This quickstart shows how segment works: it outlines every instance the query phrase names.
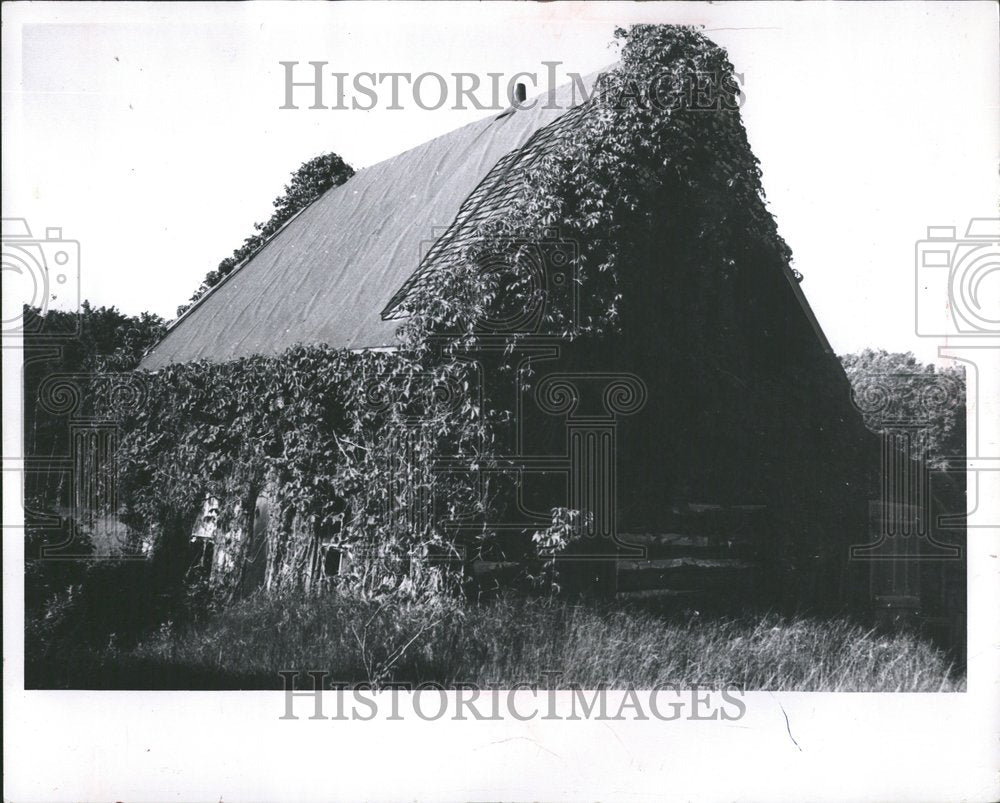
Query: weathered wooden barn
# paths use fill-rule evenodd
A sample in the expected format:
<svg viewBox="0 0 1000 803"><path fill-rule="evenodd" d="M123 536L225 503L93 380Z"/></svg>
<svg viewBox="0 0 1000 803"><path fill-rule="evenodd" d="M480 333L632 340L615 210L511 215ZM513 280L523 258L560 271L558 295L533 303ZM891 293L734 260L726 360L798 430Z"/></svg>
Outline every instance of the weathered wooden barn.
<svg viewBox="0 0 1000 803"><path fill-rule="evenodd" d="M507 400L518 422L505 449L510 503L494 529L521 533L547 525L554 507L585 511L589 538L575 556L578 580L618 594L680 594L741 588L797 599L835 599L844 593L849 546L868 540L868 510L878 464L878 445L852 404L850 384L805 298L796 271L770 254L748 252L725 288L706 288L691 258L678 259L670 243L689 234L666 220L622 288L623 308L620 330L584 348L541 331L524 345L523 360L536 371L530 387L510 384ZM558 90L554 99L485 118L359 172L349 182L328 191L286 224L263 247L178 319L141 365L145 370L197 359L221 362L253 354L277 354L296 344L320 343L351 350L394 348L402 300L474 227L503 207L518 171L555 147L582 112L593 79ZM248 585L266 584L270 575L266 500L261 499L253 524L224 535L202 520L195 535L217 540L216 569L238 562ZM571 244L562 243L556 229L539 276L541 287L553 294L574 292ZM496 555L480 556L471 571L496 579L512 561L500 536ZM307 571L334 571L318 542ZM566 245L566 259L550 256Z"/></svg>

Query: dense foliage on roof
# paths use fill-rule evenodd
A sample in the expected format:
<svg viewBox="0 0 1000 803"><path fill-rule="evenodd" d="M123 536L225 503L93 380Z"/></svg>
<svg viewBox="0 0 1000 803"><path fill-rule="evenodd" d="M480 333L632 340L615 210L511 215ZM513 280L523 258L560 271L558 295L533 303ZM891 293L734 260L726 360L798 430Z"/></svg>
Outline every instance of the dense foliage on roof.
<svg viewBox="0 0 1000 803"><path fill-rule="evenodd" d="M568 310L550 309L549 327L560 327L568 338L618 327L624 306L641 298L659 278L649 275L650 245L668 243L675 250L673 271L688 270L684 280L699 285L698 308L683 311L684 321L722 319L733 301L731 279L750 256L768 262L777 276L789 269L791 254L765 204L759 164L751 150L738 112L741 94L725 52L692 28L644 25L615 31L621 46L621 62L601 77L590 99L538 133L523 147L503 160L482 183L490 190L484 197L471 196L453 225L386 309L390 314L439 316L446 298L466 279L479 287L465 294L469 301L467 323L486 315L502 285L505 305L515 308L529 306L540 292L532 269L539 244L556 239L573 249L575 282L586 289L579 317L567 318ZM481 265L502 265L502 270L483 273Z"/></svg>

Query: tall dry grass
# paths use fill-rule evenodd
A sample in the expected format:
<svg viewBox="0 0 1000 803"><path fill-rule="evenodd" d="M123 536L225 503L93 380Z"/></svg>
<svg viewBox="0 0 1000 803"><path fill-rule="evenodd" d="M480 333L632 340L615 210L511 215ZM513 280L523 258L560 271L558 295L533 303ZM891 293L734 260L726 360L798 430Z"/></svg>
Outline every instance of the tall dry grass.
<svg viewBox="0 0 1000 803"><path fill-rule="evenodd" d="M323 597L262 597L224 611L202 623L178 630L167 626L119 659L163 678L217 678L219 686L281 688L279 670L326 670L328 682L470 683L507 687L520 682L544 687L646 688L661 684L734 684L748 690L847 691L963 691L965 680L956 675L941 652L913 633L880 633L845 619L787 618L772 614L729 617L670 614L623 603L575 604L553 599L504 598L480 605L449 603L381 606L373 602L331 595Z"/></svg>

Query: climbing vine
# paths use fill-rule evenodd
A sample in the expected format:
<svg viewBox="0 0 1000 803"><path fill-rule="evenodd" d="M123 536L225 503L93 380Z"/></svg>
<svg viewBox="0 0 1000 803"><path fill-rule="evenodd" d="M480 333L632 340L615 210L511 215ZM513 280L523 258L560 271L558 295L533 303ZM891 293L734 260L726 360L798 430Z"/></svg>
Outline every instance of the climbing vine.
<svg viewBox="0 0 1000 803"><path fill-rule="evenodd" d="M518 342L544 328L567 340L598 339L629 325L630 307L651 283L667 284L666 278L648 274L669 253L670 281L690 283L697 308L683 311L706 328L721 325L732 302L732 277L748 257L786 265L791 256L764 204L759 171L734 102L740 91L726 53L693 28L643 25L615 31L621 62L604 77L576 119L540 157L510 173L513 187L502 209L469 233L456 257L442 262L405 298L396 351L355 353L323 346L298 346L278 356L250 357L223 364L195 362L137 375L142 398L107 397L105 410L123 425L118 459L125 513L132 527L153 532L179 515L188 529L206 497L240 502L226 506L223 517L237 515L267 483L276 489L283 525L290 533L298 528L369 556L354 569L354 579L373 593L411 583L413 593L436 591L456 578L448 570L413 573L414 561L453 567L465 548L444 524L452 520L474 521L494 504L488 478L497 428L510 424L510 413L489 397L473 357L488 335L496 344L497 330L482 323L537 305L541 318L501 331L503 370L513 370ZM572 279L579 306L556 302L531 272L538 245L553 229L571 247ZM553 527L534 537L535 544L550 550L566 541L580 513L560 509L553 512Z"/></svg>

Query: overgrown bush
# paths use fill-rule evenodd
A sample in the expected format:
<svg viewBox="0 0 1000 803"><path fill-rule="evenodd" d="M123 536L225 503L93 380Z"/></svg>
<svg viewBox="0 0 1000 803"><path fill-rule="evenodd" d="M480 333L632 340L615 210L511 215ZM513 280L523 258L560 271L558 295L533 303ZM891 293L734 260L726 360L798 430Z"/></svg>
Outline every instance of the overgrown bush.
<svg viewBox="0 0 1000 803"><path fill-rule="evenodd" d="M188 555L169 563L160 558L151 561L136 559L74 561L72 582L63 586L53 586L49 593L25 606L25 677L28 688L47 687L55 680L79 682L81 678L91 678L90 683L102 683L94 674L98 667L110 661L164 624L190 625L215 611L204 576L191 571Z"/></svg>

